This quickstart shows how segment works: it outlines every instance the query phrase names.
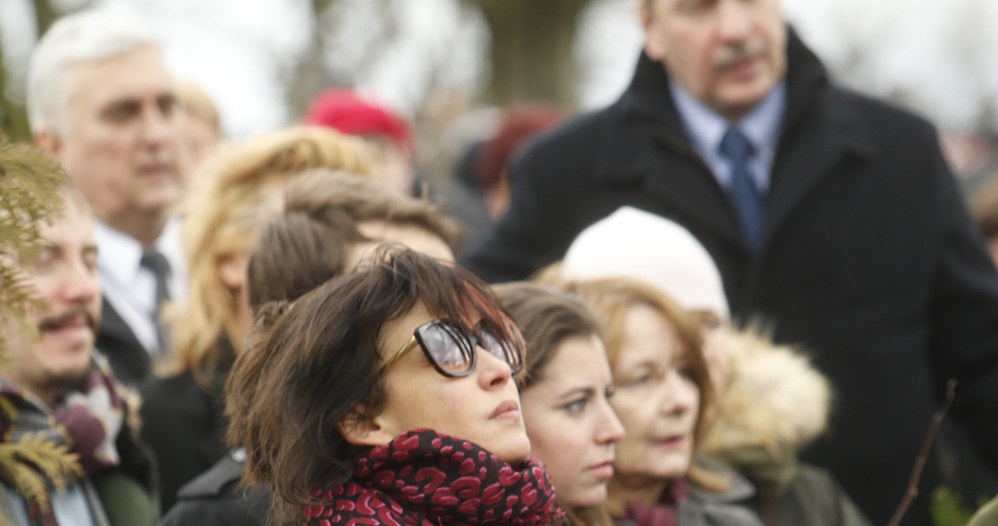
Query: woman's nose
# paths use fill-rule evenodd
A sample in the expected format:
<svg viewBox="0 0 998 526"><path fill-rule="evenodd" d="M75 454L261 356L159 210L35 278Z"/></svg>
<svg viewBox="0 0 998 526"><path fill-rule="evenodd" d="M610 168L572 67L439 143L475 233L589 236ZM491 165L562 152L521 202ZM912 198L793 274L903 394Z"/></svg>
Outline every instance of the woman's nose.
<svg viewBox="0 0 998 526"><path fill-rule="evenodd" d="M671 415L680 416L696 409L699 399L699 393L696 384L691 381L685 376L674 370L667 377L663 382L663 386L661 409L664 413Z"/></svg>
<svg viewBox="0 0 998 526"><path fill-rule="evenodd" d="M604 400L600 405L599 409L599 417L597 421L597 425L596 442L602 444L612 444L618 442L623 438L625 431L622 423L608 402Z"/></svg>
<svg viewBox="0 0 998 526"><path fill-rule="evenodd" d="M485 389L493 389L504 385L510 380L512 375L510 366L506 361L495 356L480 346L476 346L477 358L477 362L476 369L480 385Z"/></svg>

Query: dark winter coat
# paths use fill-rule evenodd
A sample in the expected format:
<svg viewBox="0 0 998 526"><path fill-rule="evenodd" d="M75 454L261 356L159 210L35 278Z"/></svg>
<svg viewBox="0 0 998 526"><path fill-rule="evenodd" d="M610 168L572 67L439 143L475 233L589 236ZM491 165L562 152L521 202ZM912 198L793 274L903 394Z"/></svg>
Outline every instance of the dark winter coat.
<svg viewBox="0 0 998 526"><path fill-rule="evenodd" d="M534 142L513 162L510 212L464 257L464 263L490 281L516 280L560 257L580 230L627 204L670 218L686 227L704 244L719 267L733 313L740 321L760 317L773 325L776 342L802 343L814 353L816 366L831 379L837 397L829 439L817 442L803 458L830 469L873 523L885 523L904 493L907 480L948 378L960 381L950 418L965 425L989 466L998 468L998 361L998 277L942 156L933 126L912 114L831 85L819 61L791 31L788 46L787 103L765 203L765 226L760 252L754 257L741 239L731 201L686 138L671 96L664 67L642 55L630 87L613 106L578 118ZM917 500L905 524L929 525L926 497ZM940 481L935 464L928 467L920 495L927 496Z"/></svg>
<svg viewBox="0 0 998 526"><path fill-rule="evenodd" d="M220 360L219 369L208 389L201 387L191 370L172 376L150 380L141 387L143 403L141 410L142 421L141 436L156 456L160 470L161 503L164 514L170 509L176 500L178 490L185 484L214 465L226 453L225 436L227 428L227 420L224 415L223 385L232 361L231 347L226 343L220 343Z"/></svg>
<svg viewBox="0 0 998 526"><path fill-rule="evenodd" d="M264 524L269 508L269 495L265 488L259 487L244 487L239 483L245 468L245 453L239 450L226 455L207 471L182 487L178 493L176 503L168 514L160 521L160 526L180 526L194 524L205 526L259 526Z"/></svg>

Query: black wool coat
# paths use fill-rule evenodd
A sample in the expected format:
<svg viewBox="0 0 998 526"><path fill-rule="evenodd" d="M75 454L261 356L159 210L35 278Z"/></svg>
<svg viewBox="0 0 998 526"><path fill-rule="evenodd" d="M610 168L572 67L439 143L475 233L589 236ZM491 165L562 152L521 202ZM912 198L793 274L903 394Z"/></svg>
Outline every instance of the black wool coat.
<svg viewBox="0 0 998 526"><path fill-rule="evenodd" d="M705 245L720 269L733 314L741 321L761 319L774 328L776 341L803 344L836 388L830 435L809 450L804 459L830 469L874 524L885 523L902 497L908 477L948 378L960 381L949 419L964 424L990 468L998 468L998 276L944 161L933 126L914 115L830 84L820 60L791 32L788 45L787 102L765 204L765 229L760 253L754 257L742 242L730 199L688 142L672 99L664 67L642 55L630 86L614 105L580 117L532 142L513 162L510 211L463 257L463 263L489 281L517 280L561 256L578 232L625 204L644 209L683 224ZM932 457L919 497L905 524L929 524L927 498L939 479Z"/></svg>
<svg viewBox="0 0 998 526"><path fill-rule="evenodd" d="M107 299L102 296L102 313L95 345L99 352L107 358L115 378L121 383L131 387L139 385L149 377L152 367L152 361L148 351L144 347Z"/></svg>
<svg viewBox="0 0 998 526"><path fill-rule="evenodd" d="M223 339L218 342L218 365L213 375L205 373L211 384L205 388L200 384L191 369L168 377L150 379L139 388L143 403L140 410L142 420L141 439L151 447L159 466L161 510L165 513L176 503L181 487L214 465L228 451L225 443L228 421L224 414L224 383L234 359L234 353L228 341Z"/></svg>
<svg viewBox="0 0 998 526"><path fill-rule="evenodd" d="M224 456L212 467L182 487L178 493L176 505L162 519L159 526L182 526L196 524L200 526L260 526L265 524L270 504L269 494L264 487L245 486L240 482L245 469L245 453L241 450L236 450Z"/></svg>

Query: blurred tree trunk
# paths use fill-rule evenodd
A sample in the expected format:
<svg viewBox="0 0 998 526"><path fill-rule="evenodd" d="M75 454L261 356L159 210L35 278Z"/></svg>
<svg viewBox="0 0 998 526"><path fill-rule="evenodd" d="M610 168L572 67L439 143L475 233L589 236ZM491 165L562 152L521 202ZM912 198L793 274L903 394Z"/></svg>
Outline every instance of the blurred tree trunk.
<svg viewBox="0 0 998 526"><path fill-rule="evenodd" d="M579 16L588 2L584 0L474 0L480 7L487 21L492 38L489 56L492 67L491 82L484 96L488 102L499 105L522 101L539 101L554 102L569 108L576 106L579 73L574 54L574 46Z"/></svg>
<svg viewBox="0 0 998 526"><path fill-rule="evenodd" d="M60 15L55 10L49 0L34 0L34 8L36 16L36 22L38 30L38 35L44 35L44 34ZM86 6L81 6L81 10L86 8Z"/></svg>
<svg viewBox="0 0 998 526"><path fill-rule="evenodd" d="M4 60L4 51L0 45L0 93L4 94L0 100L0 121L4 133L14 142L23 142L30 141L30 131L28 125L26 111L23 105L11 100L7 94L7 90L9 78Z"/></svg>
<svg viewBox="0 0 998 526"><path fill-rule="evenodd" d="M22 102L11 100L9 94L8 83L12 81L6 67L4 49L0 45L0 122L4 133L14 142L31 142L31 135L26 110ZM49 0L33 0L36 27L38 35L43 35L60 15L52 6Z"/></svg>
<svg viewBox="0 0 998 526"><path fill-rule="evenodd" d="M312 12L312 40L308 48L290 73L292 80L287 84L288 88L286 98L292 120L296 122L304 112L312 97L333 82L329 69L325 64L323 31L321 21L323 15L335 0L311 0Z"/></svg>

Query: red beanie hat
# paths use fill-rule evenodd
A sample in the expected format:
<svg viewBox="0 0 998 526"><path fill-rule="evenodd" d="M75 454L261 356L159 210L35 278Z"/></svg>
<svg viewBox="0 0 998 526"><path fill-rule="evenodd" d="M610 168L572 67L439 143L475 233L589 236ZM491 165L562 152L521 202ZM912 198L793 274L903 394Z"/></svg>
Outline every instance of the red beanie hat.
<svg viewBox="0 0 998 526"><path fill-rule="evenodd" d="M321 93L313 99L303 118L304 124L325 126L349 135L376 135L388 137L406 152L411 154L413 150L412 140L407 124L403 119L384 108L350 90L338 89L331 89Z"/></svg>

